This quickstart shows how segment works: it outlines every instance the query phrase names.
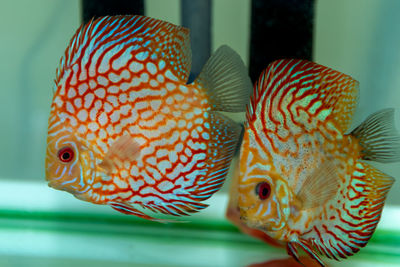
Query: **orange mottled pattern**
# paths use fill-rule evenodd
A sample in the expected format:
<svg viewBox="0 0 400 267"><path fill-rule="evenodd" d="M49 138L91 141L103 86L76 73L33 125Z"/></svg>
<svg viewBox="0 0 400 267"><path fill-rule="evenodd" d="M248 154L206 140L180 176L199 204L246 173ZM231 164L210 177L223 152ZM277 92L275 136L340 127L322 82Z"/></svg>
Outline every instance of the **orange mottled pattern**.
<svg viewBox="0 0 400 267"><path fill-rule="evenodd" d="M98 204L117 203L138 204L152 211L175 215L187 214L207 206L199 202L206 199L221 186L230 157L214 162L218 150L216 138L225 138L229 133L221 131L216 135L211 125L219 121L211 112L208 96L198 83L186 84L191 63L187 29L169 23L141 16L118 16L100 18L78 29L62 59L57 73L56 84L49 122L48 145L46 164L47 176L50 186L73 193L77 198ZM131 160L119 160L110 171L103 168L109 165L101 162L113 144L123 136L130 136L132 141L139 146L138 155ZM56 162L58 150L66 146L73 147L74 162L63 165ZM222 171L215 175L216 170Z"/></svg>
<svg viewBox="0 0 400 267"><path fill-rule="evenodd" d="M371 193L379 187L370 181L379 174L362 161L361 148L358 141L351 135L347 134L356 105L358 82L346 75L323 66L305 60L280 60L272 63L261 75L255 87L254 95L247 112L247 122L240 155L240 169L238 202L242 219L248 227L261 230L269 236L281 241L288 242L288 251L297 258L295 246L299 246L322 264L315 251L335 259L352 255L367 244L379 220L383 204L381 197L375 199ZM304 186L310 186L310 192L318 194L318 188L312 188L307 182L316 169L330 163L334 165L338 182L333 183L335 195L304 209L298 197ZM257 194L257 185L264 182L271 186L271 194L267 200L261 200ZM312 203L315 195L311 193L304 198ZM380 196L387 192L387 188L377 192Z"/></svg>

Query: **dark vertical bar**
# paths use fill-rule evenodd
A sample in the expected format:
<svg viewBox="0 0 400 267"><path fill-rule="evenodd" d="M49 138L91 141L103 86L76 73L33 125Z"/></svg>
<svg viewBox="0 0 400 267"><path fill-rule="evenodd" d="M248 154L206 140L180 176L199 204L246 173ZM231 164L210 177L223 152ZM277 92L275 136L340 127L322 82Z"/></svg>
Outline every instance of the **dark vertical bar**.
<svg viewBox="0 0 400 267"><path fill-rule="evenodd" d="M181 0L181 20L182 26L186 27L190 29L191 44L192 52L192 62L191 73L189 79L190 83L200 72L202 68L210 56L211 48L211 14L212 10L211 5L211 0Z"/></svg>
<svg viewBox="0 0 400 267"><path fill-rule="evenodd" d="M250 76L254 82L258 78L262 70L266 68L268 64L275 60L285 58L295 58L311 60L312 56L314 8L314 0L252 0L251 15L251 31L250 54Z"/></svg>
<svg viewBox="0 0 400 267"><path fill-rule="evenodd" d="M86 23L94 17L109 15L144 15L144 0L81 0L81 7L82 6L81 12L83 22Z"/></svg>

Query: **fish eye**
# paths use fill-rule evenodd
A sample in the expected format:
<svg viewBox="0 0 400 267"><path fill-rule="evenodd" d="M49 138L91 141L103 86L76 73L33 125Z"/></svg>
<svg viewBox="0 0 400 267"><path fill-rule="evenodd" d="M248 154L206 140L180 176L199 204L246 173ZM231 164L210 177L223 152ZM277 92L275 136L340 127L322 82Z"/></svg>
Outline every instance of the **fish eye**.
<svg viewBox="0 0 400 267"><path fill-rule="evenodd" d="M261 200L265 200L266 199L270 196L271 192L271 187L269 183L267 182L261 182L257 184L256 189L256 193Z"/></svg>
<svg viewBox="0 0 400 267"><path fill-rule="evenodd" d="M61 162L67 163L73 160L74 156L74 151L69 147L65 147L61 149L60 149L58 153L58 157Z"/></svg>

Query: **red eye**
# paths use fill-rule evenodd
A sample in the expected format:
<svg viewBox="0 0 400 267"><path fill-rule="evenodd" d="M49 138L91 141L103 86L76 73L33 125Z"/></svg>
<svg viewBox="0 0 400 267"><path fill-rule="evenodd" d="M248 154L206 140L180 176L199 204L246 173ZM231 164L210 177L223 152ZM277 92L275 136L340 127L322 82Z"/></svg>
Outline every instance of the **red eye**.
<svg viewBox="0 0 400 267"><path fill-rule="evenodd" d="M271 192L271 188L269 183L265 182L260 182L262 183L257 184L256 189L256 193L261 200L265 200L266 199L270 196Z"/></svg>
<svg viewBox="0 0 400 267"><path fill-rule="evenodd" d="M59 160L65 163L67 163L73 160L74 156L74 151L69 147L65 147L61 149L60 149L58 153L58 156Z"/></svg>

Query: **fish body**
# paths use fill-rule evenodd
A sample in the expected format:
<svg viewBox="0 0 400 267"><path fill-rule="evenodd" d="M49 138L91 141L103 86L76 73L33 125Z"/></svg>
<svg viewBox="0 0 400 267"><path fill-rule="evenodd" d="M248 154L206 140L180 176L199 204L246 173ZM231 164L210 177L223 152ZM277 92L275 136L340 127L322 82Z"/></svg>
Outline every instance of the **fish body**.
<svg viewBox="0 0 400 267"><path fill-rule="evenodd" d="M285 242L289 254L298 259L297 248L300 247L323 266L318 254L337 259L351 256L367 243L373 233L380 218L386 195L395 180L370 165L365 160L391 162L400 160L400 139L393 126L393 109L388 109L375 113L357 128L348 133L358 98L358 82L346 75L315 63L303 60L279 60L270 64L260 77L255 87L253 97L247 113L247 120L240 155L240 170L238 186L238 204L242 221L250 228L260 230L280 242Z"/></svg>
<svg viewBox="0 0 400 267"><path fill-rule="evenodd" d="M187 84L191 61L188 29L165 22L143 16L109 16L99 18L78 29L67 48L58 68L49 122L46 163L46 177L51 187L71 193L79 199L97 204L109 205L118 211L148 219L155 219L135 207L140 207L155 212L172 215L186 215L206 207L201 201L207 199L222 186L241 131L241 127L217 111L244 111L251 86L244 64L236 53L226 46L221 47L212 56L197 79L192 84Z"/></svg>

